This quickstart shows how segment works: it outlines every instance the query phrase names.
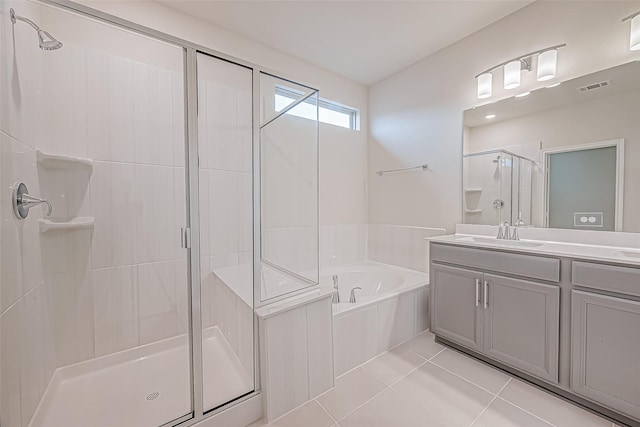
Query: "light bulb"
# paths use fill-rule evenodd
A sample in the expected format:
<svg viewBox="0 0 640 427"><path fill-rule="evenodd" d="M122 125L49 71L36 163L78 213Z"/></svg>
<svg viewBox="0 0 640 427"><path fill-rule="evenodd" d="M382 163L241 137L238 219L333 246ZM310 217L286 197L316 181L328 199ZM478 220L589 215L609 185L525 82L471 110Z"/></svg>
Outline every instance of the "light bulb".
<svg viewBox="0 0 640 427"><path fill-rule="evenodd" d="M640 49L640 15L636 15L631 21L630 44L630 50L635 51Z"/></svg>
<svg viewBox="0 0 640 427"><path fill-rule="evenodd" d="M512 89L516 88L520 85L520 81L521 65L520 60L516 60L506 64L504 67L504 89Z"/></svg>
<svg viewBox="0 0 640 427"><path fill-rule="evenodd" d="M537 81L544 81L552 79L556 76L557 56L557 50L553 49L541 53L538 57L537 76Z"/></svg>
<svg viewBox="0 0 640 427"><path fill-rule="evenodd" d="M478 88L477 97L480 99L489 98L492 94L492 76L491 72L487 72L478 76L477 80Z"/></svg>

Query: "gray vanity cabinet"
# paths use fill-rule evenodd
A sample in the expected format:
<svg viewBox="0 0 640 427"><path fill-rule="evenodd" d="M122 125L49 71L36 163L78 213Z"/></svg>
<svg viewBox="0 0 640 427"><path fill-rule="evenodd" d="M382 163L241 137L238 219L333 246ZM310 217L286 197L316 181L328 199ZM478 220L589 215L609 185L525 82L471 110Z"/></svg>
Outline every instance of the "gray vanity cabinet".
<svg viewBox="0 0 640 427"><path fill-rule="evenodd" d="M482 347L482 314L480 308L480 289L483 273L475 271L439 265L433 265L431 269L432 281L431 308L432 312L431 323L431 330L436 334L472 349L480 351Z"/></svg>
<svg viewBox="0 0 640 427"><path fill-rule="evenodd" d="M572 290L572 312L571 335L572 339L571 368L571 387L574 392L588 399L592 400L636 419L640 419L640 302L634 300L574 290Z"/></svg>
<svg viewBox="0 0 640 427"><path fill-rule="evenodd" d="M546 257L540 257L479 249L444 245L431 245L431 329L436 335L544 380L557 384L559 380L558 372L559 354L560 291L559 286L545 283L559 280L559 260ZM511 275L523 276L534 280L508 277ZM490 273L486 270L497 271L502 274Z"/></svg>
<svg viewBox="0 0 640 427"><path fill-rule="evenodd" d="M480 272L468 269L436 264L432 264L432 308L431 330L437 335L474 350L521 370L554 383L558 383L559 296L559 288L555 286Z"/></svg>
<svg viewBox="0 0 640 427"><path fill-rule="evenodd" d="M483 351L486 355L543 379L558 383L559 298L559 287L525 280L509 278L497 275L485 274L483 279L487 282L486 307L484 314L485 319L484 344Z"/></svg>

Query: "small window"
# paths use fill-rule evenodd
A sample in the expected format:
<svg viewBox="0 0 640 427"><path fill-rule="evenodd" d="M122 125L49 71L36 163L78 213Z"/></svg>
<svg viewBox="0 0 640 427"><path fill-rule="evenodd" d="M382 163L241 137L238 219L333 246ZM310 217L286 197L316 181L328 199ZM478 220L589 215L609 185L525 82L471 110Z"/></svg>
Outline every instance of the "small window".
<svg viewBox="0 0 640 427"><path fill-rule="evenodd" d="M360 110L325 99L319 97L318 104L318 114L320 122L342 127L355 130L359 130L358 115ZM275 97L275 110L279 112L299 98L303 94L288 87L280 86L276 86ZM295 108L287 113L300 117L315 120L315 106L313 101L309 100L305 100Z"/></svg>

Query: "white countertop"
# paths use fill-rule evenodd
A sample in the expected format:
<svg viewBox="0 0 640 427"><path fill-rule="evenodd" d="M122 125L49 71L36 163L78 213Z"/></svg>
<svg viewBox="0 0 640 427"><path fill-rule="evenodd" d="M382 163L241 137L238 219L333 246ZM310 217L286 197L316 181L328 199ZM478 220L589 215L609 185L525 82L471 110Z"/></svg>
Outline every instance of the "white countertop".
<svg viewBox="0 0 640 427"><path fill-rule="evenodd" d="M636 248L574 243L559 242L525 239L516 241L508 240L499 240L494 237L483 235L459 234L454 234L429 238L430 241L472 247L478 247L490 249L497 249L528 254L576 258L597 261L612 262L640 266L640 250Z"/></svg>

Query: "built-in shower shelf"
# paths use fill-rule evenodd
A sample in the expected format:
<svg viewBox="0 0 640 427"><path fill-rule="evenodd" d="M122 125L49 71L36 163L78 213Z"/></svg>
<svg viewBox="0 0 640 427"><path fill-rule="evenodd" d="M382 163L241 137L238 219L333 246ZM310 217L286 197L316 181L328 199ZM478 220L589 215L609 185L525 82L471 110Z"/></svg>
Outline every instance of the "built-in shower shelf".
<svg viewBox="0 0 640 427"><path fill-rule="evenodd" d="M476 213L481 213L482 211L482 209L466 209L465 207L465 213L475 214Z"/></svg>
<svg viewBox="0 0 640 427"><path fill-rule="evenodd" d="M466 188L464 189L465 193L477 193L482 192L482 188Z"/></svg>
<svg viewBox="0 0 640 427"><path fill-rule="evenodd" d="M94 225L94 217L77 217L67 221L62 222L45 219L41 219L38 221L39 223L40 232L43 233L56 230L72 230L89 229L93 229Z"/></svg>
<svg viewBox="0 0 640 427"><path fill-rule="evenodd" d="M92 171L93 167L93 160L85 158L68 156L48 154L40 150L36 150L37 160L38 164L47 169L72 170Z"/></svg>

